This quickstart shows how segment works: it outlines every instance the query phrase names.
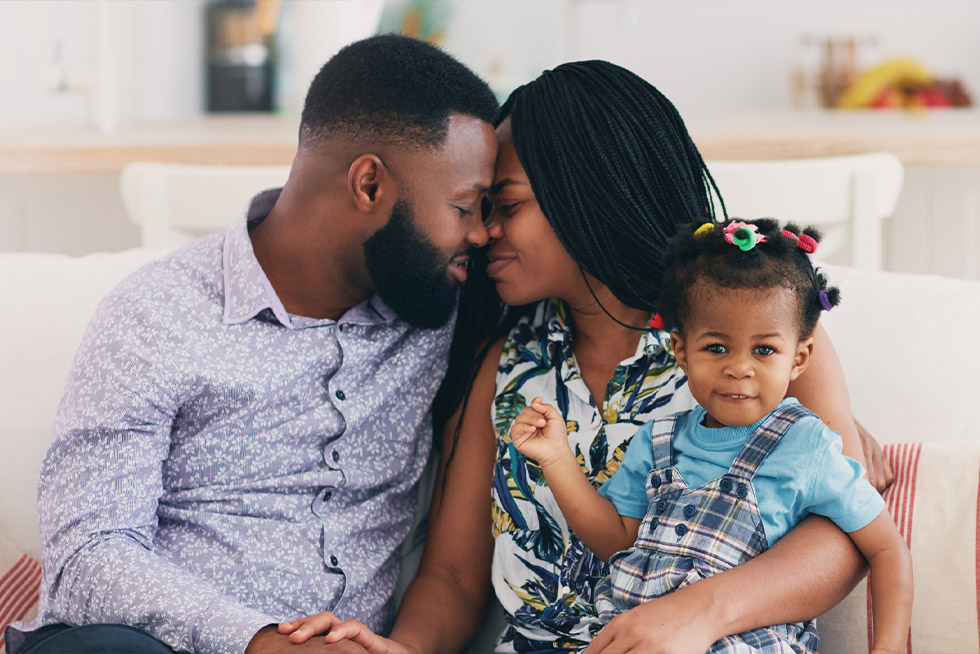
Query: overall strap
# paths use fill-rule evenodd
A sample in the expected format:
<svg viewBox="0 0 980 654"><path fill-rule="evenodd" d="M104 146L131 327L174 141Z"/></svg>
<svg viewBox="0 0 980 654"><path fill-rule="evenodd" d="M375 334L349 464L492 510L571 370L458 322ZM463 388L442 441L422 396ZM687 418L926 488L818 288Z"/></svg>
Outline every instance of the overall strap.
<svg viewBox="0 0 980 654"><path fill-rule="evenodd" d="M666 417L653 420L651 426L651 436L652 454L654 469L662 469L672 466L673 459L672 443L677 415L671 415Z"/></svg>
<svg viewBox="0 0 980 654"><path fill-rule="evenodd" d="M728 473L752 479L758 468L787 431L800 419L816 414L797 403L779 407L767 416L741 449Z"/></svg>

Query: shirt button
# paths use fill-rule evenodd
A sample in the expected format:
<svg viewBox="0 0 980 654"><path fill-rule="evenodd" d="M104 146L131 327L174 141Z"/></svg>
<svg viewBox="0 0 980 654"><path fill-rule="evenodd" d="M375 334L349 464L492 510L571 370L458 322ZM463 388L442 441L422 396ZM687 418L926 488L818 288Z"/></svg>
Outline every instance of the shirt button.
<svg viewBox="0 0 980 654"><path fill-rule="evenodd" d="M668 484L672 483L672 470L668 469L664 471L664 478L666 482Z"/></svg>
<svg viewBox="0 0 980 654"><path fill-rule="evenodd" d="M332 458L334 462L338 462L340 457L339 452L335 450L332 453Z"/></svg>
<svg viewBox="0 0 980 654"><path fill-rule="evenodd" d="M659 488L662 483L660 476L656 474L652 474L650 478L650 483L653 488Z"/></svg>
<svg viewBox="0 0 980 654"><path fill-rule="evenodd" d="M727 478L723 478L720 483L721 490L725 492L731 492L733 484L731 480Z"/></svg>
<svg viewBox="0 0 980 654"><path fill-rule="evenodd" d="M687 533L688 529L685 524L679 524L675 526L675 532L679 537L683 537Z"/></svg>
<svg viewBox="0 0 980 654"><path fill-rule="evenodd" d="M331 565L335 567L337 566L339 562L337 557L335 555L331 555L330 560Z"/></svg>
<svg viewBox="0 0 980 654"><path fill-rule="evenodd" d="M659 519L656 517L652 517L650 521L649 526L650 530L655 530L659 525Z"/></svg>
<svg viewBox="0 0 980 654"><path fill-rule="evenodd" d="M683 513L685 517L689 519L693 517L696 513L696 509L694 505L688 505L684 507Z"/></svg>
<svg viewBox="0 0 980 654"><path fill-rule="evenodd" d="M331 499L332 495L332 491L326 491L323 496L323 501L328 501Z"/></svg>
<svg viewBox="0 0 980 654"><path fill-rule="evenodd" d="M736 493L737 497L741 498L745 498L747 495L747 486L743 483L739 483L736 488Z"/></svg>
<svg viewBox="0 0 980 654"><path fill-rule="evenodd" d="M346 399L346 397L345 393L341 390L336 390L335 395L338 399L342 401Z"/></svg>
<svg viewBox="0 0 980 654"><path fill-rule="evenodd" d="M656 507L657 511L662 513L663 512L667 509L668 504L666 500L659 500L656 505Z"/></svg>

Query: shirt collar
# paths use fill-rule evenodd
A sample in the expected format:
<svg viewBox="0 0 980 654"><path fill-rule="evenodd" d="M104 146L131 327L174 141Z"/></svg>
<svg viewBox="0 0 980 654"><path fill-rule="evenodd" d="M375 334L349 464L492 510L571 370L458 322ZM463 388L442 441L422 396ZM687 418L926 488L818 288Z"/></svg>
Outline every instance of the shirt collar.
<svg viewBox="0 0 980 654"><path fill-rule="evenodd" d="M236 324L246 322L265 310L270 310L281 324L289 328L301 328L348 322L366 325L395 322L397 315L375 294L346 312L339 321L295 316L287 312L256 258L248 230L263 220L269 213L279 197L281 188L264 191L253 197L248 206L226 232L223 251L224 299L224 324Z"/></svg>
<svg viewBox="0 0 980 654"><path fill-rule="evenodd" d="M544 302L542 323L547 327L546 340L550 343L556 343L557 347L553 354L565 359L571 356L571 349L573 345L573 332L569 307L563 300L553 298ZM666 364L672 360L673 354L670 345L670 335L668 331L649 328L643 331L636 350L633 356L621 362L620 366L629 366L639 362L644 356L655 362Z"/></svg>

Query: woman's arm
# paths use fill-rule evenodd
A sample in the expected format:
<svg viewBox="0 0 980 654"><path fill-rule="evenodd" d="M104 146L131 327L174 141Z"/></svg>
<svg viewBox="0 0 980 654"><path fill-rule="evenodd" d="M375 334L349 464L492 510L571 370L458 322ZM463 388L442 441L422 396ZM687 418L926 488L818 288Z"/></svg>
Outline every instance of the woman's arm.
<svg viewBox="0 0 980 654"><path fill-rule="evenodd" d="M814 339L813 352L808 367L797 379L790 383L788 394L795 397L805 406L817 414L828 427L841 435L843 442L843 453L867 467L864 454L852 412L845 377L839 360L829 337L819 322L813 334Z"/></svg>
<svg viewBox="0 0 980 654"><path fill-rule="evenodd" d="M493 542L491 531L491 484L496 448L490 416L497 366L504 344L502 340L490 348L470 392L464 415L461 406L446 424L441 450L440 465L430 510L427 540L418 573L406 592L390 638L416 652L432 653L461 651L475 634L483 615L488 592ZM452 460L448 465L455 427L460 420L462 427Z"/></svg>
<svg viewBox="0 0 980 654"><path fill-rule="evenodd" d="M843 442L843 453L861 463L866 469L869 482L881 493L893 481L893 474L888 460L884 458L877 442L855 420L851 410L845 377L839 359L827 333L819 323L814 332L814 349L807 370L791 383L788 394L797 397L802 404L816 413L826 425L841 435Z"/></svg>
<svg viewBox="0 0 980 654"><path fill-rule="evenodd" d="M819 516L811 516L778 541L770 550L734 568L685 587L666 596L641 605L613 619L586 650L586 654L594 654L605 651L624 652L631 648L651 654L701 654L714 642L727 635L774 624L810 619L824 613L842 600L865 574L864 562L850 538L829 521Z"/></svg>

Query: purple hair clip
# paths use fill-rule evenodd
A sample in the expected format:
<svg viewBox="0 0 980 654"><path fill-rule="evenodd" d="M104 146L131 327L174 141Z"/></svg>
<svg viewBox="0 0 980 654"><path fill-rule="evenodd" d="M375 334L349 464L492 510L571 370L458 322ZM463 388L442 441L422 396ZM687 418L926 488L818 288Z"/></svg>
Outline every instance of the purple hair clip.
<svg viewBox="0 0 980 654"><path fill-rule="evenodd" d="M819 290L819 298L822 309L829 312L834 306L831 302L829 298L828 294L826 290Z"/></svg>

